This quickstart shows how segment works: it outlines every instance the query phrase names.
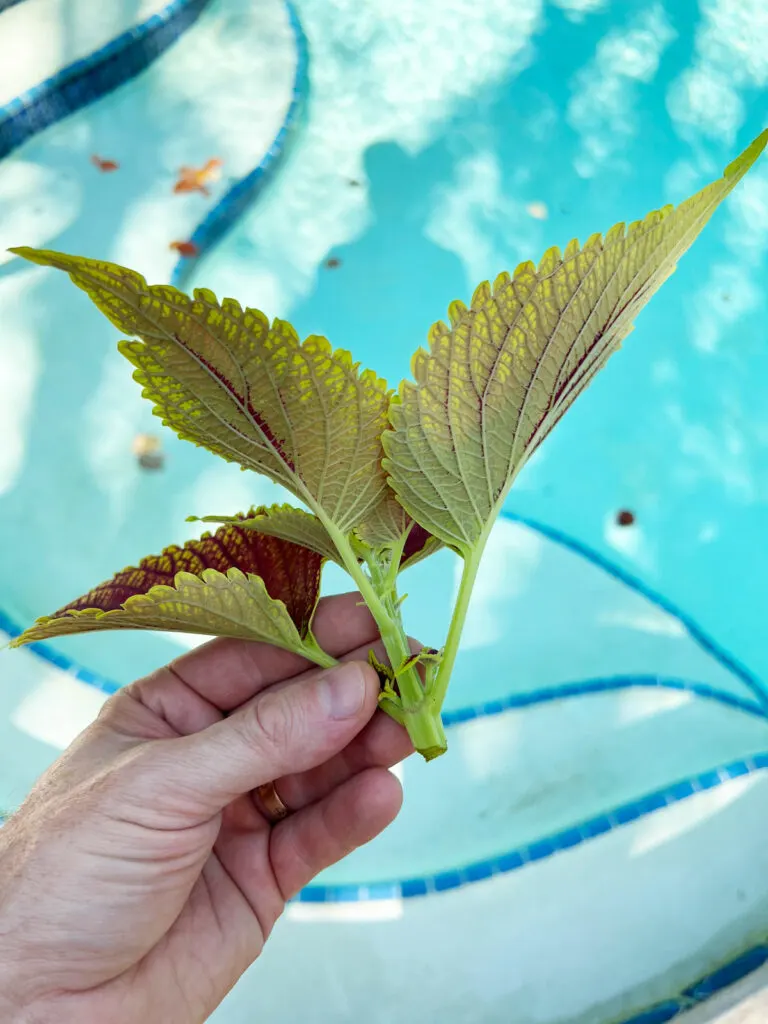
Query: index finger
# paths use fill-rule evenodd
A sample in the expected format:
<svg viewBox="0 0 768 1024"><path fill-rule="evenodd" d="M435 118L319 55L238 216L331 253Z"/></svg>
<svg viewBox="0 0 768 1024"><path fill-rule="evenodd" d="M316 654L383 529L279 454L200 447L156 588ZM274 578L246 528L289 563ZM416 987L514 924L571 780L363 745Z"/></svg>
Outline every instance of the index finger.
<svg viewBox="0 0 768 1024"><path fill-rule="evenodd" d="M305 671L313 664L301 656L265 643L219 637L175 660L169 667L184 684L222 711L230 711L244 703L266 687ZM321 647L334 657L339 657L379 638L379 632L374 620L358 592L323 598L318 605L313 622L313 632Z"/></svg>

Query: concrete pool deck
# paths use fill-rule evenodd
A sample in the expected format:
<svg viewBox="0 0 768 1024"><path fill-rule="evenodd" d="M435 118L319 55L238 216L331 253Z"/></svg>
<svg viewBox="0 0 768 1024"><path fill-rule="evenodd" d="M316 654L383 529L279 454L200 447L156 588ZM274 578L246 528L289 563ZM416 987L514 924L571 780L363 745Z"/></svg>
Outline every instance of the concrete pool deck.
<svg viewBox="0 0 768 1024"><path fill-rule="evenodd" d="M763 1024L768 1018L768 964L712 998L700 1006L677 1018L681 1024Z"/></svg>

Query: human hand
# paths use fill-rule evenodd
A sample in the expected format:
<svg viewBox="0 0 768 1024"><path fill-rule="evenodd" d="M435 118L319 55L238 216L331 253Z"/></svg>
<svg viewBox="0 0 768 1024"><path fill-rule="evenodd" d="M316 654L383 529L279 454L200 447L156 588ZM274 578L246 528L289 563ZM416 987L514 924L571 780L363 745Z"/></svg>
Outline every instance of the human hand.
<svg viewBox="0 0 768 1024"><path fill-rule="evenodd" d="M98 717L41 779L24 805L0 831L0 1019L17 1024L190 1024L205 1020L260 952L286 901L322 870L379 833L397 814L402 799L398 780L385 769L411 752L406 732L385 714L375 714L379 684L375 671L363 662L378 633L368 612L352 593L320 602L314 628L323 647L346 663L333 670L312 669L300 658L267 645L216 639L112 696ZM271 780L292 814L276 824L270 823L252 791Z"/></svg>

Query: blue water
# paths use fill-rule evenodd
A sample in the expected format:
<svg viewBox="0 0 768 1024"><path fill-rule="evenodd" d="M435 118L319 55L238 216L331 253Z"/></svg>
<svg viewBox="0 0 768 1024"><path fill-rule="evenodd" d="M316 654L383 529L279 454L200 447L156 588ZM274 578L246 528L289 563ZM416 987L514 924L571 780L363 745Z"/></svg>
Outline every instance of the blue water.
<svg viewBox="0 0 768 1024"><path fill-rule="evenodd" d="M312 50L312 89L305 127L277 181L196 272L194 281L292 319L301 334L320 331L395 382L408 371L408 357L454 297L467 298L478 281L544 251L686 195L711 178L764 126L765 93L740 80L741 122L729 127L726 106L697 128L679 118L680 75L691 66L719 75L723 66L707 66L706 19L695 3L597 5L579 20L567 16L579 4L523 4L506 26L494 74L443 74L444 50L420 44L419 27L401 27L406 62L417 52L424 66L418 92L408 92L410 66L399 62L372 4L345 6L335 19L325 4L307 0L298 7ZM761 640L768 562L766 497L768 424L764 400L768 171L761 166L717 218L646 312L627 343L519 478L508 507L577 538L668 596L759 673L768 674L768 657ZM144 554L190 535L187 513L234 512L252 500L273 500L278 490L164 434L166 471L142 475L129 454L134 432L158 430L113 345L115 333L64 278L10 261L0 269L0 307L6 309L4 358L9 366L22 346L33 379L22 429L23 452L0 493L0 518L4 525L2 606L20 622L52 609ZM0 193L1 243L32 243L127 261L160 281L173 264L166 242L189 233L208 207L197 197L170 197L174 167L220 155L241 174L261 156L243 143L244 119L236 104L218 122L168 74L173 62L192 74L199 40L215 34L229 44L260 29L243 7L219 0L168 56L134 82L27 144L0 169L36 167L44 189ZM536 585L537 556L522 554L519 587L490 582L504 625L461 662L450 700L459 704L581 674L585 671L663 670L656 643L645 630L641 657L629 656L626 643L580 654L570 616L573 603L600 606L564 561L551 586ZM60 649L111 678L124 682L177 652L174 639L141 634L67 639ZM417 570L406 607L412 631L435 643L446 624L453 569L446 556ZM92 149L123 158L120 174L97 177L86 160ZM622 532L612 524L620 507L634 511L637 525ZM493 65L494 31L476 36L491 52L475 58ZM522 621L532 649L522 658L516 633ZM457 30L453 10L444 12L448 48ZM563 657L550 670L547 651L554 644ZM532 217L530 204L546 204L546 220ZM378 90L381 123L370 123ZM335 271L323 266L329 254L342 261ZM290 67L278 79L287 96Z"/></svg>

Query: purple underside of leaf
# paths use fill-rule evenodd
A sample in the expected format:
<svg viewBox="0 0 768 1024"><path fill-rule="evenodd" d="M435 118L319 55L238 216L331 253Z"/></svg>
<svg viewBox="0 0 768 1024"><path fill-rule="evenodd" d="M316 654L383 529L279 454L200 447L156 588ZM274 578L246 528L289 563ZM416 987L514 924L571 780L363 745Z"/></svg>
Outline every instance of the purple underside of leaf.
<svg viewBox="0 0 768 1024"><path fill-rule="evenodd" d="M436 538L420 525L414 522L408 534L401 559L401 564L405 564L417 555L431 542L436 542Z"/></svg>
<svg viewBox="0 0 768 1024"><path fill-rule="evenodd" d="M319 594L320 576L323 559L320 555L300 545L228 523L213 534L206 534L200 539L187 542L183 547L171 546L158 555L143 558L136 567L129 567L55 613L54 617L61 617L73 610L98 609L105 612L120 609L130 597L148 592L152 587L160 585L173 586L176 574L186 572L198 576L207 568L226 574L231 567L261 577L271 598L283 602L301 635L306 635ZM251 517L263 511L256 508L246 515Z"/></svg>

